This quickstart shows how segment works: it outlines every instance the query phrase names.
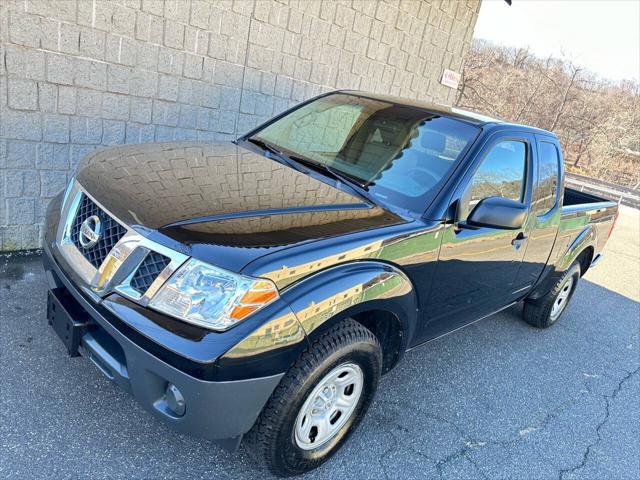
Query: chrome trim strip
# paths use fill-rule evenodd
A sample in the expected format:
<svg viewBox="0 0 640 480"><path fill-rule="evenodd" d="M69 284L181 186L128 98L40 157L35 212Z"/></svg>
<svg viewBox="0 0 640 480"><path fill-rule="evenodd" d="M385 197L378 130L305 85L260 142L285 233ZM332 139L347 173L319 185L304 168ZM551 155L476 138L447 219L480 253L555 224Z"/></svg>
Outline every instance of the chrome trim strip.
<svg viewBox="0 0 640 480"><path fill-rule="evenodd" d="M61 221L58 227L56 242L59 250L66 262L73 268L75 272L86 285L91 285L92 281L97 271L72 242L71 237L71 229L80 204L83 192L78 182L74 180L73 185L69 190L62 207L61 217Z"/></svg>
<svg viewBox="0 0 640 480"><path fill-rule="evenodd" d="M56 241L58 248L65 260L85 284L77 286L86 292L103 297L115 291L124 296L144 306L148 304L152 297L165 282L189 257L145 238L122 222L111 212L93 198L75 179L63 202L60 224L58 228ZM89 262L71 240L71 228L79 207L83 193L107 214L127 230L125 234L112 249L98 269ZM130 282L138 267L151 250L170 258L170 262L154 281L146 292L142 295L131 287Z"/></svg>
<svg viewBox="0 0 640 480"><path fill-rule="evenodd" d="M165 282L189 257L185 255L151 241L132 231L129 231L114 248L105 261L114 253L123 253L128 261L126 266L122 270L128 273L124 279L115 279L113 290L132 300L144 306L147 306L152 297ZM142 262L150 251L154 251L169 258L170 262L162 271L143 295L131 287L131 281L135 273Z"/></svg>

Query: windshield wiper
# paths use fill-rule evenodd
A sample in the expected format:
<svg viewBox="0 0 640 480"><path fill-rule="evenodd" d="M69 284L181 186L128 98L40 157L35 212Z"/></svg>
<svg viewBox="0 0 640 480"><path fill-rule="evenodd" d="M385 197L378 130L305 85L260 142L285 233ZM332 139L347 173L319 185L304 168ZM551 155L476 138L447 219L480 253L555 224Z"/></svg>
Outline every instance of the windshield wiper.
<svg viewBox="0 0 640 480"><path fill-rule="evenodd" d="M290 160L288 156L283 152L279 150L274 146L269 143L257 138L250 137L246 141L255 145L267 152L273 155L275 155L276 159L280 161L293 169L297 171L301 171L301 170L295 161Z"/></svg>
<svg viewBox="0 0 640 480"><path fill-rule="evenodd" d="M365 185L361 183L355 178L338 171L332 167L323 163L314 161L301 157L293 155L288 155L288 158L294 161L321 172L322 173L327 174L337 180L346 185L359 196L371 204L376 205L377 203L369 192L365 189Z"/></svg>
<svg viewBox="0 0 640 480"><path fill-rule="evenodd" d="M300 165L310 168L325 174L329 174L333 179L339 181L347 186L360 197L371 204L376 205L377 203L360 182L354 178L346 175L325 164L302 157L287 154L281 151L271 144L261 139L252 137L245 140L274 155L281 161L295 170L305 173L300 167Z"/></svg>
<svg viewBox="0 0 640 480"><path fill-rule="evenodd" d="M278 156L278 157L282 157L284 154L280 151L274 146L260 139L251 137L247 139L248 142L254 144L262 149Z"/></svg>

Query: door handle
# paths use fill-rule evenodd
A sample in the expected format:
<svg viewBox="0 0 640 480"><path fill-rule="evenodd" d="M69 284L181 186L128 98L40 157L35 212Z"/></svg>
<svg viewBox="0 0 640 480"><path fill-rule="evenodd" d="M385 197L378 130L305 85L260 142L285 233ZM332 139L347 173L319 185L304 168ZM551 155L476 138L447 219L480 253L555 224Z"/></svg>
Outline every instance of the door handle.
<svg viewBox="0 0 640 480"><path fill-rule="evenodd" d="M519 250L523 244L524 244L528 237L521 232L511 241L511 243L515 250Z"/></svg>

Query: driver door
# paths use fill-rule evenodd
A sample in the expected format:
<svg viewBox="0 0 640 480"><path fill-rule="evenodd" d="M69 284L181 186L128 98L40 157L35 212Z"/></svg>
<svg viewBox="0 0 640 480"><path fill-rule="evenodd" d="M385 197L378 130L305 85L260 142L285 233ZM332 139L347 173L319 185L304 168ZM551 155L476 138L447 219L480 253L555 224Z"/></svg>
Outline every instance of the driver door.
<svg viewBox="0 0 640 480"><path fill-rule="evenodd" d="M515 200L530 206L531 199L533 163L535 144L532 136L518 132L501 132L490 139L464 174L453 198L451 211L456 215L445 227L433 285L424 309L427 316L422 342L458 328L492 313L505 306L518 272L518 267L526 250L527 238L525 232L526 220L520 229L512 230L484 227L468 227L464 222L476 204L485 198L498 196Z"/></svg>

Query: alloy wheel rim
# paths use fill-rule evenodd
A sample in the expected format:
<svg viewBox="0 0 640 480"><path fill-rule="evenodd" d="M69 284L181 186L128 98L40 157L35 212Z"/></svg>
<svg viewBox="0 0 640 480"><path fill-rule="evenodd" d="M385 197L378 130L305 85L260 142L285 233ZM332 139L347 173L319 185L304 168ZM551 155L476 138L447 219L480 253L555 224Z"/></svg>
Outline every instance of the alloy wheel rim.
<svg viewBox="0 0 640 480"><path fill-rule="evenodd" d="M550 318L553 321L558 320L557 319L563 311L567 304L571 293L574 281L573 275L566 280L561 289L555 300L551 311Z"/></svg>
<svg viewBox="0 0 640 480"><path fill-rule="evenodd" d="M337 435L353 414L361 396L364 383L364 375L361 368L356 363L344 363L334 368L326 375L322 379L308 396L301 408L296 419L294 436L297 446L304 450L312 450L325 444Z"/></svg>

